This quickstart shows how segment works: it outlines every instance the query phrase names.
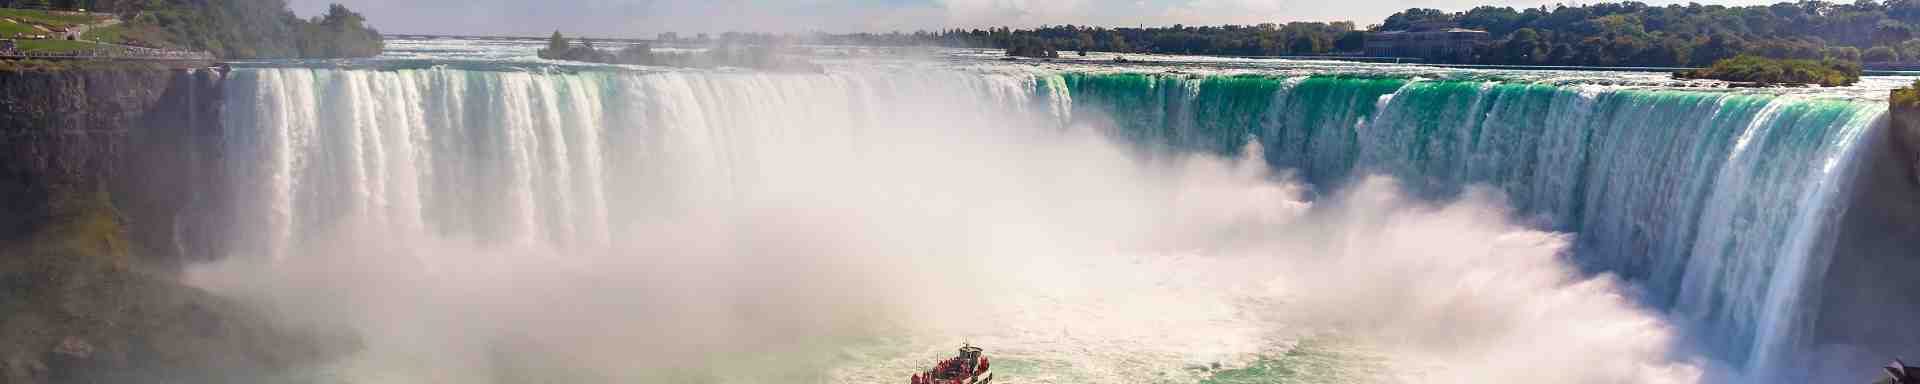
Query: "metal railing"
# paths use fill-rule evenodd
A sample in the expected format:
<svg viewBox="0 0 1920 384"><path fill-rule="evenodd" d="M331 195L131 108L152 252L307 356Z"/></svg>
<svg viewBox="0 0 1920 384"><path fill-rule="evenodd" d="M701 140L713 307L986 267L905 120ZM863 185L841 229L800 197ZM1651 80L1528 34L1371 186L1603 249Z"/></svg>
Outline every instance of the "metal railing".
<svg viewBox="0 0 1920 384"><path fill-rule="evenodd" d="M37 50L33 51L9 50L0 50L0 59L40 59L63 60L88 60L92 59L121 60L215 60L214 56L208 52L155 49L125 46L103 46L97 49L83 50L51 51Z"/></svg>

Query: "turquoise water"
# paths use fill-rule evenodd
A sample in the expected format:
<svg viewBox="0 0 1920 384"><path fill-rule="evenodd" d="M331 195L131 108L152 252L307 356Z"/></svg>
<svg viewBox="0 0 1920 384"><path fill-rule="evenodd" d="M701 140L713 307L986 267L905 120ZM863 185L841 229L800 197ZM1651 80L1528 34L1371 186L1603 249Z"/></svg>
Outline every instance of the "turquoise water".
<svg viewBox="0 0 1920 384"><path fill-rule="evenodd" d="M1862 134L1881 124L1885 107L1875 102L1752 93L1470 81L1418 81L1393 77L1343 76L1279 77L1116 74L1064 74L1076 116L1094 111L1117 120L1115 135L1146 144L1229 154L1251 139L1266 147L1266 161L1277 168L1291 169L1321 190L1335 189L1360 174L1391 174L1421 194L1440 200L1477 184L1503 191L1514 208L1548 228L1579 234L1574 260L1592 271L1618 274L1647 288L1643 301L1697 323L1698 336L1727 359L1741 365L1793 338L1799 319L1770 318L1762 313L1795 314L1807 291L1780 285L1804 284L1808 271L1823 268L1830 255L1812 254L1800 231L1823 227L1836 207L1832 191L1847 180L1846 159Z"/></svg>
<svg viewBox="0 0 1920 384"><path fill-rule="evenodd" d="M1335 337L1310 339L1297 343L1283 352L1264 357L1245 367L1214 372L1203 384L1242 384L1265 383L1306 384L1329 383L1378 383L1397 382L1392 378L1418 375L1414 372L1394 372L1394 369L1417 371L1417 364L1405 364L1397 367L1387 359L1366 350L1354 347L1351 341Z"/></svg>

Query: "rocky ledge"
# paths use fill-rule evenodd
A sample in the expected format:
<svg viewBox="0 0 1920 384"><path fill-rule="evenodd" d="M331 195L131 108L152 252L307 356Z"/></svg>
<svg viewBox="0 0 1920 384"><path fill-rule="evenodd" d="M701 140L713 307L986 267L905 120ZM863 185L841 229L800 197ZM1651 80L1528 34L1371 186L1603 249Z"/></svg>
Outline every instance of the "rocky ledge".
<svg viewBox="0 0 1920 384"><path fill-rule="evenodd" d="M282 326L262 313L179 282L182 265L222 255L215 236L223 230L225 181L221 165L221 71L134 64L92 67L0 68L0 384L159 382L261 382L344 349L329 347L319 332Z"/></svg>

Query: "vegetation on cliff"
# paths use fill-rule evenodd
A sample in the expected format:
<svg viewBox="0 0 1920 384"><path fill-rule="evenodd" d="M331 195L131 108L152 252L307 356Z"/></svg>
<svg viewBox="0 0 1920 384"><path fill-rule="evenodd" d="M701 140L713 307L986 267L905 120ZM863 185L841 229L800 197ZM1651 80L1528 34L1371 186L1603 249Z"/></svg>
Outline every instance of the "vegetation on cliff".
<svg viewBox="0 0 1920 384"><path fill-rule="evenodd" d="M1006 50L1007 56L1038 58L1058 58L1059 54L1055 47L1050 43L1040 39L1030 38L1011 40Z"/></svg>
<svg viewBox="0 0 1920 384"><path fill-rule="evenodd" d="M299 18L289 9L285 0L142 0L101 1L99 9L118 13L127 22L89 32L87 36L109 42L156 48L203 50L224 58L331 58L378 56L383 48L383 40L378 31L367 25L363 16L341 5L333 4L325 14L308 19Z"/></svg>
<svg viewBox="0 0 1920 384"><path fill-rule="evenodd" d="M1920 80L1917 80L1908 86L1897 89L1892 92L1890 100L1891 105L1899 107L1916 108L1920 108Z"/></svg>
<svg viewBox="0 0 1920 384"><path fill-rule="evenodd" d="M126 235L125 223L105 190L71 185L51 185L41 224L27 237L0 241L0 326L0 381L11 383L67 382L220 382L267 377L298 365L318 361L342 349L328 346L317 333L284 328L234 303L183 285L173 279L140 270L130 251L135 248Z"/></svg>
<svg viewBox="0 0 1920 384"><path fill-rule="evenodd" d="M72 12L60 12L32 9L0 9L0 38L14 40L14 51L22 52L52 54L81 52L95 54L127 53L127 49L117 45L94 43L101 36L93 31L110 24L114 17L107 15ZM85 30L85 35L76 36L66 31Z"/></svg>
<svg viewBox="0 0 1920 384"><path fill-rule="evenodd" d="M1711 79L1754 84L1764 86L1795 85L1845 86L1858 82L1861 74L1860 64L1831 59L1823 61L1803 60L1782 60L1743 55L1735 58L1720 61L1706 68L1676 72L1674 77L1684 79Z"/></svg>
<svg viewBox="0 0 1920 384"><path fill-rule="evenodd" d="M1473 61L1478 63L1501 64L1698 67L1743 55L1782 59L1822 60L1830 58L1844 60L1876 47L1887 47L1889 52L1920 54L1920 40L1915 40L1910 25L1920 23L1920 2L1900 0L1824 1L1813 0L1749 6L1686 4L1655 6L1640 2L1607 2L1584 5L1514 9L1509 7L1483 6L1457 13L1430 9L1412 9L1392 15L1379 28L1383 30L1416 29L1433 25L1487 30L1493 40Z"/></svg>
<svg viewBox="0 0 1920 384"><path fill-rule="evenodd" d="M0 73L0 140L0 384L173 382L177 383L278 382L271 377L304 365L319 363L353 347L351 336L342 337L286 325L244 306L180 282L177 268L189 258L214 255L194 240L219 222L201 219L222 209L173 199L224 179L188 171L209 164L185 153L203 144L197 134L218 118L218 85L207 72L187 73L156 63L20 60L6 63L26 67Z"/></svg>
<svg viewBox="0 0 1920 384"><path fill-rule="evenodd" d="M61 13L32 9L0 8L0 18L10 19L20 24L33 24L60 27L95 23L99 21L99 17L87 14L77 13Z"/></svg>
<svg viewBox="0 0 1920 384"><path fill-rule="evenodd" d="M1477 64L1696 67L1743 55L1788 59L1824 60L1828 58L1869 62L1920 61L1920 0L1869 0L1838 2L1811 0L1760 6L1732 6L1689 4L1658 6L1633 1L1521 8L1486 5L1457 13L1418 7L1400 12L1369 28L1359 28L1352 22L1239 25L1112 28L1066 25L1024 29L996 28L830 36L827 42L887 45L936 45L979 48L1009 48L1021 39L1038 39L1064 50L1251 56L1348 54L1362 52L1369 31L1420 30L1459 28L1485 30L1492 36L1464 61ZM1457 61L1455 57L1436 57L1432 60Z"/></svg>
<svg viewBox="0 0 1920 384"><path fill-rule="evenodd" d="M550 37L547 47L537 51L537 56L544 59L595 62L613 62L613 55L598 50L590 39L581 39L581 46L574 46L572 40L568 39L560 31L555 31Z"/></svg>
<svg viewBox="0 0 1920 384"><path fill-rule="evenodd" d="M926 31L911 33L874 34L864 33L825 37L825 43L875 45L936 45L952 47L1013 49L1020 47L1046 46L1056 50L1257 56L1274 55L1309 55L1361 51L1365 35L1351 22L1292 22L1284 24L1201 26L1174 25L1170 27L1116 28L1065 25L1016 30L1004 27L987 29Z"/></svg>
<svg viewBox="0 0 1920 384"><path fill-rule="evenodd" d="M614 64L643 65L698 68L735 67L782 71L796 71L817 72L823 70L817 64L780 54L777 46L771 44L739 45L727 43L711 47L703 51L671 52L654 52L648 44L632 44L615 51L601 50L589 39L580 39L579 46L556 30L550 37L547 47L537 51L538 57L545 59Z"/></svg>

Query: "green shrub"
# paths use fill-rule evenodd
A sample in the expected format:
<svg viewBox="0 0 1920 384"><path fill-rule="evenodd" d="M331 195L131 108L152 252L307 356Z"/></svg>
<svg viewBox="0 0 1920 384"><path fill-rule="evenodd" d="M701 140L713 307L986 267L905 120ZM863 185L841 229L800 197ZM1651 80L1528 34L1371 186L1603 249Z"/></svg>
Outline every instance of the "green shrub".
<svg viewBox="0 0 1920 384"><path fill-rule="evenodd" d="M52 382L100 383L127 382L271 382L252 377L322 361L357 347L357 340L348 334L333 335L330 330L295 328L232 301L180 283L173 276L136 265L127 225L104 188L50 185L43 212L27 213L43 216L28 234L14 238L0 237L0 382L42 382L20 367L43 367ZM61 348L77 347L81 355L60 355ZM65 359L63 364L50 364L55 359Z"/></svg>
<svg viewBox="0 0 1920 384"><path fill-rule="evenodd" d="M378 31L366 25L363 16L337 4L330 6L326 14L308 19L300 19L288 9L285 0L154 0L142 6L119 11L128 19L125 31L119 31L128 44L166 48L183 48L207 51L224 58L319 58L364 57L378 55L383 48L382 37Z"/></svg>
<svg viewBox="0 0 1920 384"><path fill-rule="evenodd" d="M1855 47L1834 47L1826 49L1826 58L1829 60L1834 60L1850 62L1860 62L1862 58L1862 51Z"/></svg>
<svg viewBox="0 0 1920 384"><path fill-rule="evenodd" d="M1681 79L1712 79L1769 86L1778 85L1802 85L1845 86L1858 82L1862 70L1858 63L1831 59L1822 61L1772 59L1748 55L1743 55L1719 61L1707 68L1678 72L1673 75Z"/></svg>
<svg viewBox="0 0 1920 384"><path fill-rule="evenodd" d="M1862 61L1871 63L1888 62L1895 62L1901 60L1897 50L1890 47L1884 46L1878 46L1866 50L1862 55Z"/></svg>
<svg viewBox="0 0 1920 384"><path fill-rule="evenodd" d="M1890 101L1892 105L1897 106L1913 108L1920 108L1920 80L1916 80L1914 83L1908 86L1894 90Z"/></svg>

